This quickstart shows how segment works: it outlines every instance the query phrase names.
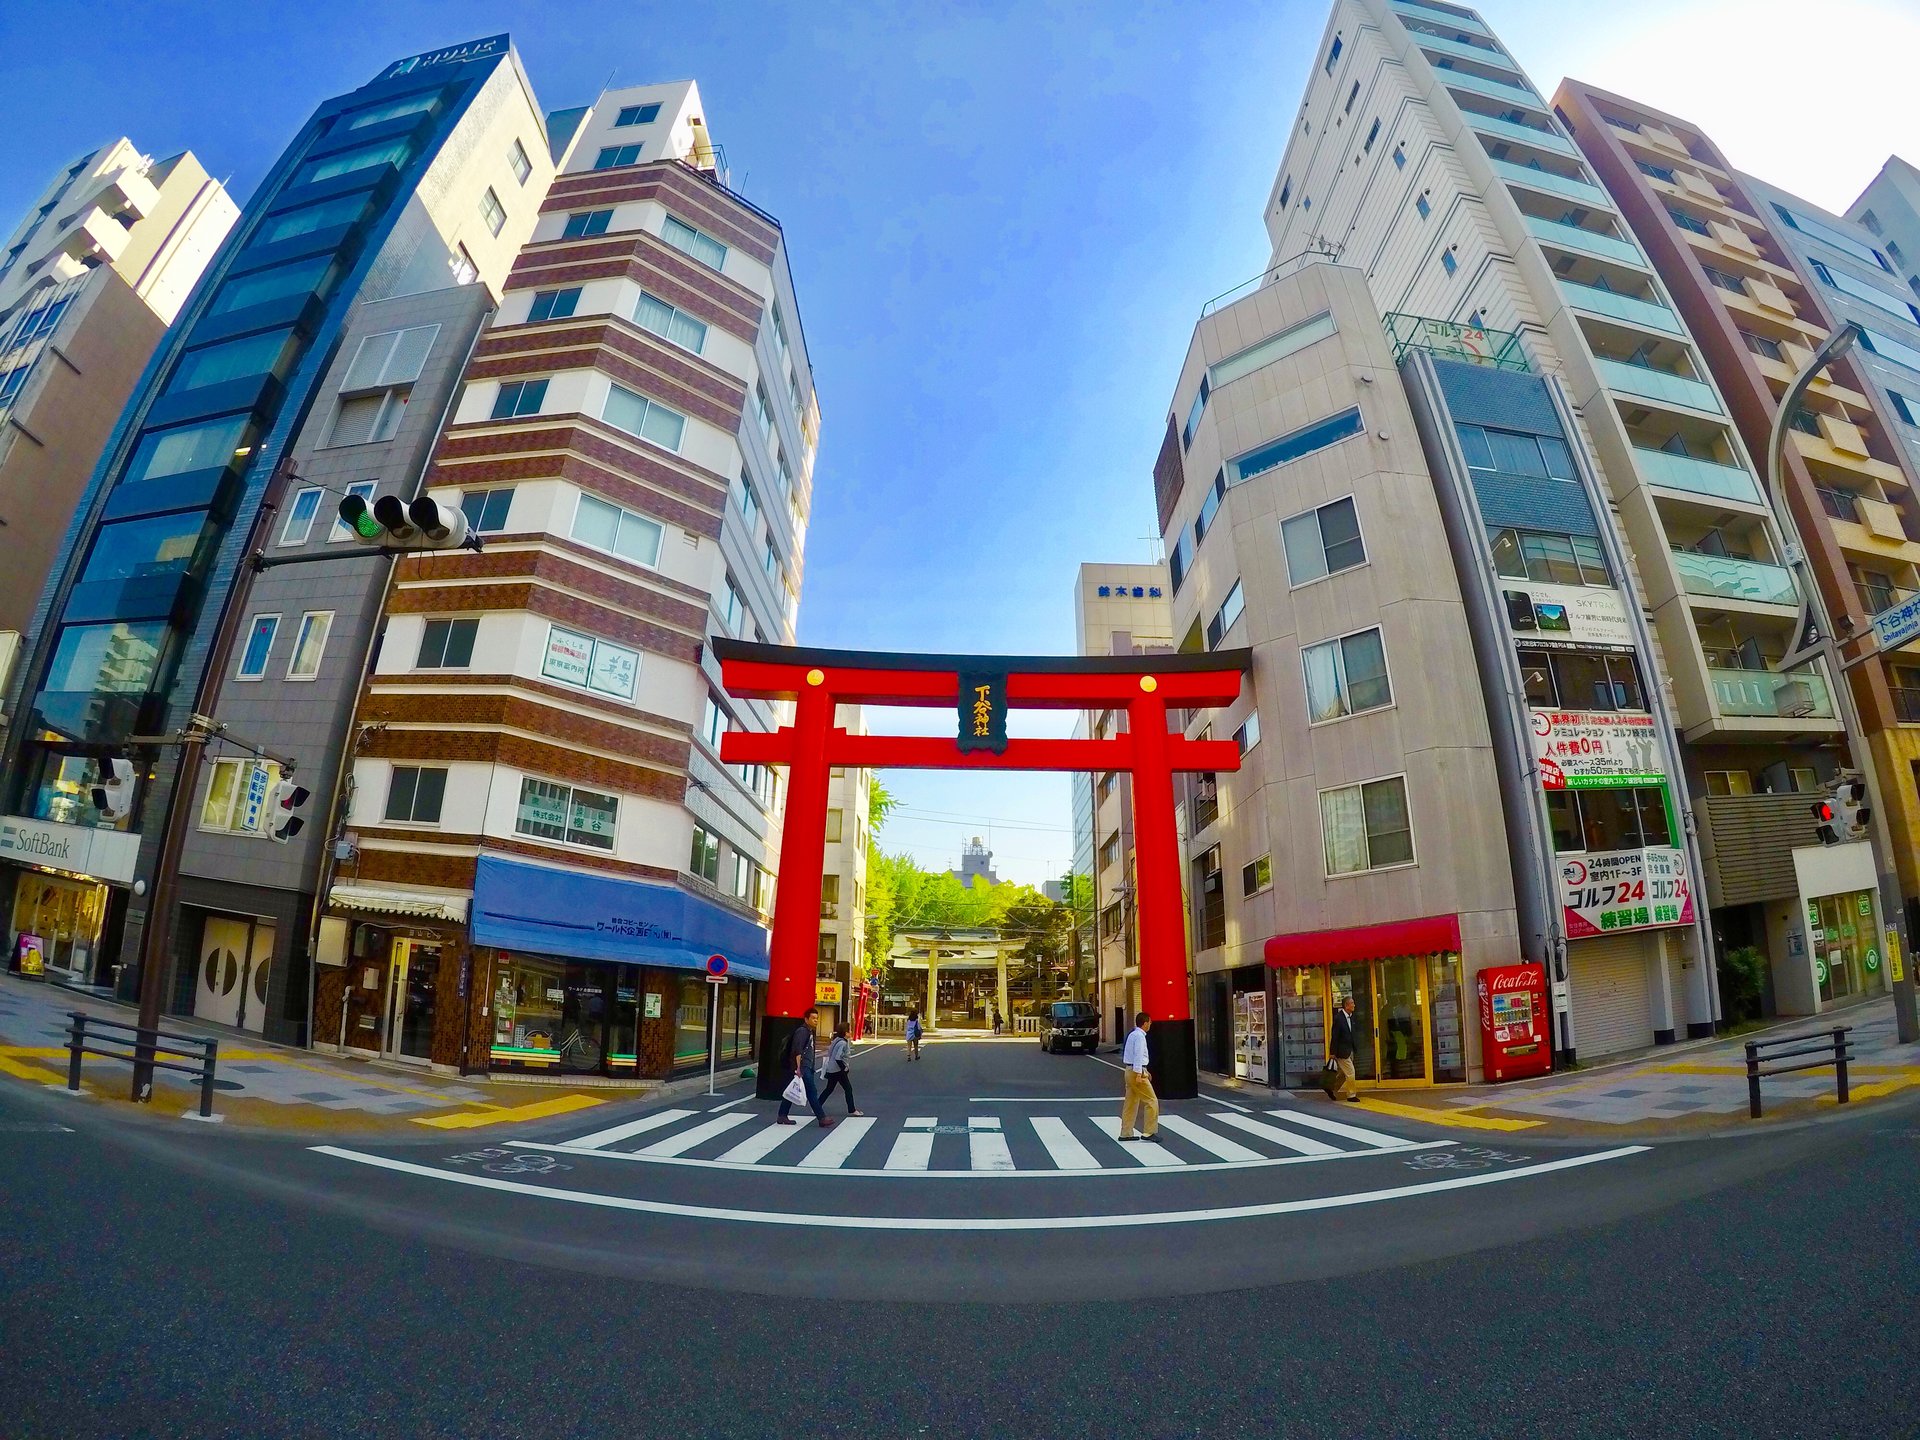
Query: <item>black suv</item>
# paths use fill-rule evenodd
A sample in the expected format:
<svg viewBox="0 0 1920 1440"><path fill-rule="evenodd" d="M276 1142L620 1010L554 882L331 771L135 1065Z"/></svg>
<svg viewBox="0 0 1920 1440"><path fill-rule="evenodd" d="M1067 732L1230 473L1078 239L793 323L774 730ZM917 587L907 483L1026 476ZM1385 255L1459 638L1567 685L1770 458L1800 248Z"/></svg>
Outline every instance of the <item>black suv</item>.
<svg viewBox="0 0 1920 1440"><path fill-rule="evenodd" d="M1048 1007L1041 1032L1041 1046L1047 1053L1056 1053L1061 1049L1094 1051L1098 1044L1099 1017L1096 1007L1088 1002L1063 1002L1054 1002Z"/></svg>

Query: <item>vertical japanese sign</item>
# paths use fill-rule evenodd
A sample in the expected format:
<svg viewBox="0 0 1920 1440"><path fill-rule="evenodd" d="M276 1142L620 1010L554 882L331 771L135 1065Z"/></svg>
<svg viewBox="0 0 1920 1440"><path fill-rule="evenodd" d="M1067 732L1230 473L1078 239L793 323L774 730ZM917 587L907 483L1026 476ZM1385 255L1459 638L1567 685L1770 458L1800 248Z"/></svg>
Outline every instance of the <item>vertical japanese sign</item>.
<svg viewBox="0 0 1920 1440"><path fill-rule="evenodd" d="M957 699L958 747L962 752L982 750L1003 754L1006 748L1007 676L1005 672L989 673L960 673Z"/></svg>

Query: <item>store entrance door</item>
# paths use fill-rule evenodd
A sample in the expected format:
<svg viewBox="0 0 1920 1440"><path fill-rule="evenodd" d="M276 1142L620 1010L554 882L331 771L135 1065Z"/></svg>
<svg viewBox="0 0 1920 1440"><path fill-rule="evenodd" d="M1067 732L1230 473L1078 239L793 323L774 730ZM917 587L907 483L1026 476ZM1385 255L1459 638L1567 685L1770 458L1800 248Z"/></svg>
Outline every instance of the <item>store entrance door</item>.
<svg viewBox="0 0 1920 1440"><path fill-rule="evenodd" d="M384 1053L391 1058L423 1063L431 1060L441 951L439 945L398 938L394 940L389 970L389 998Z"/></svg>
<svg viewBox="0 0 1920 1440"><path fill-rule="evenodd" d="M1424 987L1424 957L1396 957L1377 962L1380 979L1376 1033L1379 1047L1379 1073L1381 1080L1427 1082L1427 1021Z"/></svg>
<svg viewBox="0 0 1920 1440"><path fill-rule="evenodd" d="M1373 966L1364 964L1331 966L1329 973L1328 1010L1325 1033L1331 1034L1331 1011L1340 1008L1350 996L1355 1002L1353 1017L1355 1048L1354 1062L1356 1078L1361 1081L1377 1081L1380 1077L1376 1038Z"/></svg>

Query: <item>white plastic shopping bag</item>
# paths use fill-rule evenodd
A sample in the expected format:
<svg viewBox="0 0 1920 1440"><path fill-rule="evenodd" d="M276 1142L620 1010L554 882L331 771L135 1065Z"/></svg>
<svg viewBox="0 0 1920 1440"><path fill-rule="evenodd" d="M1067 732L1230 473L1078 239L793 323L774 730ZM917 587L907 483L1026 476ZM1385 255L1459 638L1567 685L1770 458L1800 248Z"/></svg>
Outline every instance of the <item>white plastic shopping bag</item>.
<svg viewBox="0 0 1920 1440"><path fill-rule="evenodd" d="M782 1093L782 1099L796 1105L807 1105L807 1096L802 1078L797 1072L790 1079Z"/></svg>

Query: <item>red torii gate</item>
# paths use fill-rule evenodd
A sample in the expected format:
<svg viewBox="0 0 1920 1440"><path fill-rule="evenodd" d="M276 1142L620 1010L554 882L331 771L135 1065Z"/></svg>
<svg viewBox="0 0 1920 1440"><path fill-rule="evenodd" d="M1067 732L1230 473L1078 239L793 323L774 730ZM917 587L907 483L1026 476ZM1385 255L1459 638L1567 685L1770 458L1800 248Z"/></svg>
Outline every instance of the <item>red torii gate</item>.
<svg viewBox="0 0 1920 1440"><path fill-rule="evenodd" d="M1101 657L977 657L874 653L753 644L718 638L712 642L726 689L733 697L792 701L793 721L771 733L732 729L720 740L723 761L788 767L786 805L757 1075L758 1095L776 1099L785 1083L784 1045L814 999L826 815L833 767L1125 772L1132 777L1142 1006L1154 1021L1150 1036L1157 1090L1167 1098L1189 1098L1198 1090L1173 773L1237 771L1239 750L1232 740L1193 741L1169 731L1169 711L1224 706L1237 699L1252 657L1247 649L1188 655ZM837 705L956 707L957 738L851 734L834 723ZM1105 739L1006 738L1005 711L1013 707L1125 711L1128 729Z"/></svg>

